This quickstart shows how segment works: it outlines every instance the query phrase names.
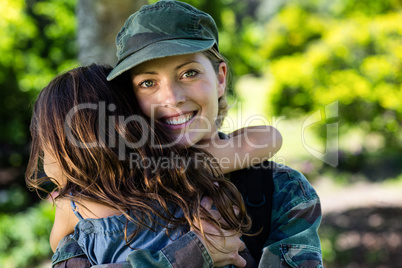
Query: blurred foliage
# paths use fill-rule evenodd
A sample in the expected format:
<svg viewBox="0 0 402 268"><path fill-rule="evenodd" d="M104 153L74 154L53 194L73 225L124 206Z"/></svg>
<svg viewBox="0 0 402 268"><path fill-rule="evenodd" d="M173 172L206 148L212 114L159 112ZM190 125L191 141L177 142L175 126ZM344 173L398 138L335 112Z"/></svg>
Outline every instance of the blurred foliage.
<svg viewBox="0 0 402 268"><path fill-rule="evenodd" d="M383 149L402 150L402 107L401 103L402 91L402 1L337 1L293 1L282 8L264 27L268 37L255 49L260 59L271 59L268 63L261 62L263 72L268 72L274 81L270 98L275 114L291 117L301 114L311 113L336 101L339 103L339 112L340 134L347 134L350 128L360 128L367 134L376 134L383 137ZM320 134L325 138L325 130Z"/></svg>
<svg viewBox="0 0 402 268"><path fill-rule="evenodd" d="M0 4L2 15L0 22L0 30L2 37L0 41L0 122L1 126L0 139L0 211L21 209L32 200L38 200L35 193L29 194L25 191L24 172L29 157L29 143L30 139L29 128L32 106L34 100L41 89L57 74L73 67L77 64L76 56L77 50L75 39L76 23L74 12L76 0L39 0L35 1L13 0L3 0ZM14 193L21 193L21 202L15 202Z"/></svg>
<svg viewBox="0 0 402 268"><path fill-rule="evenodd" d="M14 184L13 184L5 190L0 190L0 213L3 212L14 212L24 210L29 203L28 197L26 193L26 189L21 187L20 185Z"/></svg>
<svg viewBox="0 0 402 268"><path fill-rule="evenodd" d="M0 166L24 167L26 163L27 146L29 139L29 125L32 101L39 91L57 74L72 67L76 62L77 49L75 43L75 35L76 23L74 15L75 0L45 0L39 1L5 0L0 3L3 18L0 22L0 31L2 35L0 42L0 83L1 87L0 96L0 120L2 128L0 135Z"/></svg>
<svg viewBox="0 0 402 268"><path fill-rule="evenodd" d="M47 259L50 259L52 252L50 248L49 240L50 232L52 228L54 217L54 207L48 202L40 202L23 213L13 214L8 214L0 213L0 267L6 268L21 267L19 268L33 267Z"/></svg>
<svg viewBox="0 0 402 268"><path fill-rule="evenodd" d="M32 206L38 198L34 192L30 193L26 190L24 174L29 154L29 127L32 107L32 103L41 89L57 74L77 65L77 49L75 40L76 24L74 12L76 0L38 0L34 1L12 0L1 0L0 5L2 16L0 23L0 30L1 34L0 45L0 123L1 127L0 140L0 267L30 267L49 258L51 254L49 243L49 236L54 217L54 212L52 206L43 202Z"/></svg>

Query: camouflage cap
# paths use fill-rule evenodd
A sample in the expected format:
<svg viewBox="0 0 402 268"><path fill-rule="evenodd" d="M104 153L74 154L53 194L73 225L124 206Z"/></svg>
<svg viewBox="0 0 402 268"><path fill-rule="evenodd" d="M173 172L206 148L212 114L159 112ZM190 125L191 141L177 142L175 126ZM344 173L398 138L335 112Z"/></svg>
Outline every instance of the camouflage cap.
<svg viewBox="0 0 402 268"><path fill-rule="evenodd" d="M169 56L189 54L207 50L214 46L218 49L218 33L216 25L212 17L188 4L179 1L169 0L162 0L153 4L144 6L129 17L116 37L117 54L118 60L116 66L110 73L107 78L109 81L113 79L132 68L142 63L150 60Z"/></svg>

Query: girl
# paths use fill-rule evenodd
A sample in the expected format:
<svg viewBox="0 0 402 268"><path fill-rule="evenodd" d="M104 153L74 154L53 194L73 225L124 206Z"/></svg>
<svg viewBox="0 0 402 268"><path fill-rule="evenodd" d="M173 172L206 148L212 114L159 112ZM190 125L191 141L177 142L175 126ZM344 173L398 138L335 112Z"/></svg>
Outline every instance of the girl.
<svg viewBox="0 0 402 268"><path fill-rule="evenodd" d="M74 69L57 77L42 90L35 104L31 125L32 147L26 175L28 186L41 191L46 178L38 179L42 165L45 172L57 186L58 195L55 220L50 239L51 247L55 250L60 240L69 233L76 240L92 264L116 263L125 261L129 253L136 249L142 249L158 251L193 229L208 244L214 246L203 227L209 224L223 230L234 230L231 234L242 234L249 230L250 223L239 193L231 183L223 179L211 156L198 148L187 148L181 145L172 145L173 141L160 124L151 125L149 118L138 109L139 105L133 105L134 95L124 76L111 82L105 80L112 68L96 65ZM280 147L276 144L252 153L248 147L237 147L236 152L243 156L251 152L255 157L276 151ZM208 201L201 202L203 196L209 196L223 220L216 220L206 208ZM263 144L272 137L260 139L261 133L250 133L250 138ZM245 139L244 130L231 140L234 145ZM208 147L211 153L219 156L221 152ZM235 169L234 165L229 163L227 170Z"/></svg>

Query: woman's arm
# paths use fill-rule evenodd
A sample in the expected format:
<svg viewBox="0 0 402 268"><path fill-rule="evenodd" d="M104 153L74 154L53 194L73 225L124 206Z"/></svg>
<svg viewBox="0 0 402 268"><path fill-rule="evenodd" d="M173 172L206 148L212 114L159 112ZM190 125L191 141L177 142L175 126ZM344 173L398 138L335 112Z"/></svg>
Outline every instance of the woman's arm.
<svg viewBox="0 0 402 268"><path fill-rule="evenodd" d="M269 159L278 152L282 145L282 137L280 133L276 128L269 126L253 126L239 129L233 132L229 135L229 139L219 139L205 140L200 143L201 147L213 155L221 168L223 173L229 173L233 171L243 169L260 163Z"/></svg>
<svg viewBox="0 0 402 268"><path fill-rule="evenodd" d="M274 176L275 189L272 199L272 224L268 241L266 241L260 263L261 267L271 265L278 268L281 264L285 267L323 267L321 247L318 232L322 216L320 201L319 197L314 189L306 178L301 173L286 167L282 169L278 169Z"/></svg>
<svg viewBox="0 0 402 268"><path fill-rule="evenodd" d="M212 254L208 253L203 238L190 231L180 238L159 251L140 249L135 250L130 253L127 258L127 262L118 264L104 264L98 266L103 268L117 268L130 267L134 268L153 267L167 268L172 267L214 267L214 262L216 266L222 264L236 263L238 267L244 267L244 261L238 256L242 243L238 237L233 235L225 239L221 237L216 237L216 242L225 247L222 252L217 250ZM52 258L52 268L88 267L84 265L89 265L89 261L81 249L76 241L72 241L69 236L64 239L68 243L57 248L57 251ZM94 268L99 267L95 264Z"/></svg>

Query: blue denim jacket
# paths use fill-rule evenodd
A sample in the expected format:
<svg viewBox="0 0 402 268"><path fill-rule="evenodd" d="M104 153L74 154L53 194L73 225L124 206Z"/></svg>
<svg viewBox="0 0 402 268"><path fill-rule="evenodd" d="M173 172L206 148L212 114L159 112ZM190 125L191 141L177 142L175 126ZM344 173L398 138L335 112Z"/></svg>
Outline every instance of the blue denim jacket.
<svg viewBox="0 0 402 268"><path fill-rule="evenodd" d="M155 251L161 250L169 244L176 240L188 231L187 226L180 226L174 229L168 227L169 229L161 227L165 225L158 217L160 225L153 222L148 224L149 228L143 227L139 230L135 238L127 245L125 238L125 232L128 234L134 233L139 226L127 220L125 215L107 217L97 219L83 218L76 208L75 202L71 201L71 205L75 215L78 217L79 221L75 228L71 238L76 241L87 257L91 265L110 263L120 263L125 262L129 254L135 249L143 249ZM183 211L179 211L174 214L177 217L183 217Z"/></svg>
<svg viewBox="0 0 402 268"><path fill-rule="evenodd" d="M274 164L273 178L274 188L271 221L271 231L268 240L265 244L260 262L258 267L310 267L319 268L323 267L320 240L317 232L321 221L321 209L319 197L307 179L300 173L288 167ZM138 267L144 268L151 267L213 267L212 260L203 244L193 232L189 232L160 250L149 250L145 249L135 250L129 254L125 263L109 265L98 265L93 267L99 268ZM64 261L74 256L84 255L75 241L65 241L60 243L53 259L53 268L66 267Z"/></svg>

